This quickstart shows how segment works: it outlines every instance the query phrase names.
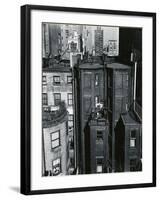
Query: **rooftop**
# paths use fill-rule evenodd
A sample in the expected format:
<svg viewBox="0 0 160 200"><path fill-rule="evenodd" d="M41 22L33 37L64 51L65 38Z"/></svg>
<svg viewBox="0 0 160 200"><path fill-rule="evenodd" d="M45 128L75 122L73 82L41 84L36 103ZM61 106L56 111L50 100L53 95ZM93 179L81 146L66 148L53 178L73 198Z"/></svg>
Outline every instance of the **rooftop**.
<svg viewBox="0 0 160 200"><path fill-rule="evenodd" d="M121 114L121 117L123 121L123 123L128 125L131 124L133 125L136 124L134 125L139 124L141 123L137 120L135 115L133 111L129 112L128 112L124 114Z"/></svg>
<svg viewBox="0 0 160 200"><path fill-rule="evenodd" d="M43 72L71 72L72 68L71 70L71 67L58 65L57 66L51 67L43 68Z"/></svg>
<svg viewBox="0 0 160 200"><path fill-rule="evenodd" d="M69 60L59 60L59 61L54 59L50 59L48 63L47 67L44 67L42 68L43 72L69 72L71 71L70 62Z"/></svg>
<svg viewBox="0 0 160 200"><path fill-rule="evenodd" d="M82 63L84 64L80 64L79 67L81 69L99 69L102 68L100 69L104 68L104 65L102 65L98 63Z"/></svg>
<svg viewBox="0 0 160 200"><path fill-rule="evenodd" d="M111 64L107 64L107 68L118 69L129 69L132 67L130 66L118 63L109 63Z"/></svg>
<svg viewBox="0 0 160 200"><path fill-rule="evenodd" d="M105 121L105 124L109 122L108 121L107 111L104 107L100 108L99 107L97 108L93 111L92 112L90 118L90 123L94 124L93 123L93 122L96 123L100 123L101 125L102 121L104 123Z"/></svg>
<svg viewBox="0 0 160 200"><path fill-rule="evenodd" d="M60 108L54 111L51 111L50 107L48 107L48 109L49 110L43 110L42 118L43 124L43 128L47 128L53 126L54 126L59 123L64 121L66 118L67 114L67 110L64 102L59 102L61 103L57 106Z"/></svg>

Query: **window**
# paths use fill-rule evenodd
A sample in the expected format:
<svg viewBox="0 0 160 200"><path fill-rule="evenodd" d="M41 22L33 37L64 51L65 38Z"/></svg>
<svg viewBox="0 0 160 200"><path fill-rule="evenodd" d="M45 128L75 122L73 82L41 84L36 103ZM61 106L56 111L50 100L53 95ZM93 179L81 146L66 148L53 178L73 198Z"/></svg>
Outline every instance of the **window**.
<svg viewBox="0 0 160 200"><path fill-rule="evenodd" d="M98 173L102 173L103 171L103 159L101 158L97 158L96 161L96 172Z"/></svg>
<svg viewBox="0 0 160 200"><path fill-rule="evenodd" d="M69 158L69 143L67 143L67 161Z"/></svg>
<svg viewBox="0 0 160 200"><path fill-rule="evenodd" d="M60 84L60 76L53 76L53 84L58 85Z"/></svg>
<svg viewBox="0 0 160 200"><path fill-rule="evenodd" d="M42 84L45 85L46 83L46 76L42 76Z"/></svg>
<svg viewBox="0 0 160 200"><path fill-rule="evenodd" d="M69 114L68 117L68 124L69 128L73 127L73 114Z"/></svg>
<svg viewBox="0 0 160 200"><path fill-rule="evenodd" d="M101 142L103 141L103 132L101 131L97 131L97 136L96 141Z"/></svg>
<svg viewBox="0 0 160 200"><path fill-rule="evenodd" d="M86 88L90 89L91 87L92 74L86 74L88 73L84 74L84 88Z"/></svg>
<svg viewBox="0 0 160 200"><path fill-rule="evenodd" d="M123 89L127 90L128 88L128 84L129 80L128 73L123 73Z"/></svg>
<svg viewBox="0 0 160 200"><path fill-rule="evenodd" d="M113 49L116 50L116 42L114 42L113 45Z"/></svg>
<svg viewBox="0 0 160 200"><path fill-rule="evenodd" d="M52 149L56 148L56 147L60 146L60 131L56 131L56 132L51 133L51 145Z"/></svg>
<svg viewBox="0 0 160 200"><path fill-rule="evenodd" d="M73 98L72 93L68 93L68 104L69 106L73 105Z"/></svg>
<svg viewBox="0 0 160 200"><path fill-rule="evenodd" d="M125 112L128 111L128 96L124 96L122 99L122 105L121 112Z"/></svg>
<svg viewBox="0 0 160 200"><path fill-rule="evenodd" d="M69 121L73 121L73 114L69 114L68 119Z"/></svg>
<svg viewBox="0 0 160 200"><path fill-rule="evenodd" d="M74 149L74 143L73 138L71 138L70 145L70 149Z"/></svg>
<svg viewBox="0 0 160 200"><path fill-rule="evenodd" d="M85 113L90 115L91 110L92 106L91 108L92 102L91 101L91 97L89 97L85 96L83 100L84 108L84 112L87 112Z"/></svg>
<svg viewBox="0 0 160 200"><path fill-rule="evenodd" d="M42 103L43 105L47 105L48 104L47 97L47 93L43 93L42 96Z"/></svg>
<svg viewBox="0 0 160 200"><path fill-rule="evenodd" d="M131 130L130 135L130 147L133 147L131 148L136 147L136 130Z"/></svg>
<svg viewBox="0 0 160 200"><path fill-rule="evenodd" d="M58 175L61 171L61 160L62 159L58 158L54 160L53 160L52 164L53 170L52 169L53 175Z"/></svg>
<svg viewBox="0 0 160 200"><path fill-rule="evenodd" d="M99 75L97 74L95 74L95 86L98 86L99 84Z"/></svg>
<svg viewBox="0 0 160 200"><path fill-rule="evenodd" d="M70 84L72 83L72 76L67 76L67 83Z"/></svg>
<svg viewBox="0 0 160 200"><path fill-rule="evenodd" d="M67 39L69 36L69 30L66 29L65 31L66 37Z"/></svg>
<svg viewBox="0 0 160 200"><path fill-rule="evenodd" d="M77 43L71 42L71 51L76 51L77 49Z"/></svg>
<svg viewBox="0 0 160 200"><path fill-rule="evenodd" d="M136 159L130 159L130 171L136 171L136 163L137 165Z"/></svg>
<svg viewBox="0 0 160 200"><path fill-rule="evenodd" d="M61 94L59 93L54 93L54 102L55 106L59 105L59 104L61 101Z"/></svg>

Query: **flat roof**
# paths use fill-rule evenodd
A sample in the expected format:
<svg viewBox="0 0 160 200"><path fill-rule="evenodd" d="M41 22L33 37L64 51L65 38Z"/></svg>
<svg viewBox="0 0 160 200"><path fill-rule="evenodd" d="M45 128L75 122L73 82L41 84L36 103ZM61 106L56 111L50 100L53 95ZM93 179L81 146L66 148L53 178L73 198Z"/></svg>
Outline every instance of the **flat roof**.
<svg viewBox="0 0 160 200"><path fill-rule="evenodd" d="M141 123L135 118L135 114L132 112L128 112L124 114L121 114L121 118L122 118L124 124L129 124L127 125L131 124L133 125L136 124L134 125L139 124Z"/></svg>
<svg viewBox="0 0 160 200"><path fill-rule="evenodd" d="M107 68L118 69L129 69L132 67L130 66L119 63L109 63L111 64L107 64Z"/></svg>
<svg viewBox="0 0 160 200"><path fill-rule="evenodd" d="M104 68L104 65L102 65L98 63L82 63L84 64L80 64L79 67L81 69L100 69Z"/></svg>
<svg viewBox="0 0 160 200"><path fill-rule="evenodd" d="M71 67L61 66L55 66L57 67L52 67L42 68L42 71L45 72L71 72L72 71Z"/></svg>

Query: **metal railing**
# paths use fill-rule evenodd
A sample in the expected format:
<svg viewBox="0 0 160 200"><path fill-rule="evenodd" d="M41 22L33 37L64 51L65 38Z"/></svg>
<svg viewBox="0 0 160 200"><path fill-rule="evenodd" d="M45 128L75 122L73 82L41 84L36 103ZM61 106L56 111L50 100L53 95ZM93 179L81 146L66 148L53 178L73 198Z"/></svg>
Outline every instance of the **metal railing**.
<svg viewBox="0 0 160 200"><path fill-rule="evenodd" d="M62 121L67 114L67 110L64 102L60 102L59 107L59 109L55 111L45 110L44 109L42 115L43 121L43 127L47 127L59 122Z"/></svg>

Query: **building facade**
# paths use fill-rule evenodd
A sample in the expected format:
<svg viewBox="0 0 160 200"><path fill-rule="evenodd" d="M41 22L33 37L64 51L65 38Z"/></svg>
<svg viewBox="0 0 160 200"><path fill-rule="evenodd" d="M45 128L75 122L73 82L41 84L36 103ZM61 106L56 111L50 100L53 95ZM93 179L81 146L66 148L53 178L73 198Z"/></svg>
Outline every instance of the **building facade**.
<svg viewBox="0 0 160 200"><path fill-rule="evenodd" d="M107 101L108 113L108 117L110 125L110 133L109 137L110 151L110 159L112 163L112 169L114 172L115 164L115 133L114 129L119 118L121 113L126 113L128 110L130 106L130 86L131 88L130 81L130 66L125 65L117 63L110 63L112 64L107 64Z"/></svg>
<svg viewBox="0 0 160 200"><path fill-rule="evenodd" d="M141 30L132 31L125 28L78 25L43 23L42 26L42 51L43 62L42 75L42 87L43 133L43 175L46 176L62 174L66 175L69 174L104 173L128 171L140 171L142 168L142 148L141 144L142 130L142 93L141 89L142 83L141 73L142 65L140 51L141 42L136 45L136 37L141 34ZM132 51L136 60L130 62L130 56ZM117 63L120 62L125 64Z"/></svg>
<svg viewBox="0 0 160 200"><path fill-rule="evenodd" d="M42 84L43 89L42 90L42 96L43 110L46 110L55 111L59 105L59 103L64 102L67 110L68 112L68 131L69 139L68 137L69 143L69 148L70 168L70 172L71 174L74 170L75 166L75 162L74 153L75 155L74 148L74 119L73 106L72 77L72 72L70 66L70 65L62 63L60 64L55 63L50 66L51 67L45 68L43 69Z"/></svg>
<svg viewBox="0 0 160 200"><path fill-rule="evenodd" d="M115 166L115 170L116 172L133 171L141 171L142 169L142 160L141 162L142 156L142 128L141 121L137 118L135 113L132 111L127 112L129 113L121 114L121 115L116 125L115 130L115 159L116 161Z"/></svg>
<svg viewBox="0 0 160 200"><path fill-rule="evenodd" d="M105 114L103 109L99 109L99 111L92 113L91 118L89 121L88 126L88 130L86 127L85 132L85 139L86 149L85 147L86 153L86 173L106 173L110 171L109 155L109 151L108 146L109 148L108 141L109 129L109 125L106 114Z"/></svg>
<svg viewBox="0 0 160 200"><path fill-rule="evenodd" d="M97 30L95 30L95 55L97 56L101 56L103 53L103 29L102 31L101 27L97 27Z"/></svg>
<svg viewBox="0 0 160 200"><path fill-rule="evenodd" d="M43 155L42 160L43 158L43 176L48 176L65 175L69 174L70 161L69 156L69 146L68 125L68 113L65 107L64 101L59 104L59 108L56 109L58 110L50 111L44 110L43 113L43 120L42 127L43 125L42 136L42 146L43 152L42 150Z"/></svg>
<svg viewBox="0 0 160 200"><path fill-rule="evenodd" d="M86 137L90 137L86 135L87 134L89 135L86 131L91 130L93 125L91 122L93 122L94 118L90 122L90 116L91 118L92 113L98 113L98 109L102 109L105 105L106 94L105 85L105 67L102 65L98 63L90 63L86 62L74 68L75 80L74 88L75 96L76 97L75 101L76 107L75 105L76 119L76 124L77 130L74 131L76 131L77 151L77 164L79 171L79 173L89 173L88 167L87 167L86 163L88 163L87 159L88 159L86 147L88 145ZM90 155L90 160L91 158L95 159L95 155ZM90 134L91 137L94 137L95 134ZM90 142L95 140L90 138L90 141ZM97 129L99 125L97 123ZM89 161L92 162L91 160Z"/></svg>

